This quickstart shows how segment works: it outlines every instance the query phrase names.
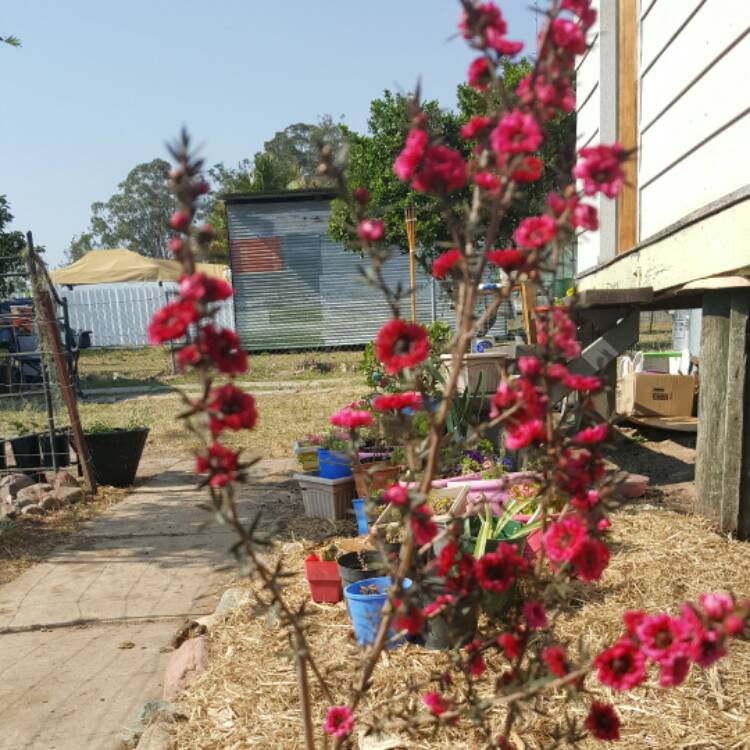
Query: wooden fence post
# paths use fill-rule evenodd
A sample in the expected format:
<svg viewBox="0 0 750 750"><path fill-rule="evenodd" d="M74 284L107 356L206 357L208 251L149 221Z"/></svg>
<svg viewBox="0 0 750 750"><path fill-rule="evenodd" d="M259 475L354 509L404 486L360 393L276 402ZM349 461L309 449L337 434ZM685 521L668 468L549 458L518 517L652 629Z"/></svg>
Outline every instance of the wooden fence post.
<svg viewBox="0 0 750 750"><path fill-rule="evenodd" d="M34 250L32 234L27 232L27 249L32 277L29 282L37 288L41 316L46 327L56 372L70 421L73 440L82 467L86 489L92 494L96 495L97 485L87 444L84 437L76 400L66 361L62 351L61 337L43 268L42 261Z"/></svg>

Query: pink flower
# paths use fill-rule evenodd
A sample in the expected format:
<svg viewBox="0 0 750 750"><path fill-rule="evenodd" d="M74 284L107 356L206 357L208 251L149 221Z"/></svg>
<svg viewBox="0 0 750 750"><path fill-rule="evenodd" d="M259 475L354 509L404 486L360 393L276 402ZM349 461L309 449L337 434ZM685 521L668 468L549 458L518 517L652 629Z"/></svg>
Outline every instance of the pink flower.
<svg viewBox="0 0 750 750"><path fill-rule="evenodd" d="M542 141L542 131L533 115L515 109L505 114L490 136L490 142L493 149L499 154L532 152L538 149Z"/></svg>
<svg viewBox="0 0 750 750"><path fill-rule="evenodd" d="M432 519L432 514L428 505L423 505L414 509L411 521L412 528L415 540L418 546L422 546L431 542L438 533L438 527Z"/></svg>
<svg viewBox="0 0 750 750"><path fill-rule="evenodd" d="M526 264L526 255L522 252L516 249L511 248L509 249L500 249L488 250L485 255L487 262L507 272L520 269Z"/></svg>
<svg viewBox="0 0 750 750"><path fill-rule="evenodd" d="M711 620L722 621L726 616L734 611L734 603L732 599L728 594L720 593L705 593L700 595L699 601L705 613Z"/></svg>
<svg viewBox="0 0 750 750"><path fill-rule="evenodd" d="M391 484L383 493L383 500L397 506L404 506L408 500L408 489L405 487L398 484Z"/></svg>
<svg viewBox="0 0 750 750"><path fill-rule="evenodd" d="M612 646L599 654L593 661L593 666L597 669L599 681L603 684L619 691L627 690L637 686L646 678L645 656L629 639L622 639Z"/></svg>
<svg viewBox="0 0 750 750"><path fill-rule="evenodd" d="M557 231L557 224L553 218L545 214L546 215L528 217L522 220L514 233L514 239L520 248L538 248L542 247L552 240L555 236Z"/></svg>
<svg viewBox="0 0 750 750"><path fill-rule="evenodd" d="M481 645L478 640L474 640L465 646L464 649L467 654L469 671L472 677L477 678L483 674L486 668L486 664L481 652Z"/></svg>
<svg viewBox="0 0 750 750"><path fill-rule="evenodd" d="M170 216L169 223L170 228L175 231L186 232L190 225L190 215L184 211L176 211Z"/></svg>
<svg viewBox="0 0 750 750"><path fill-rule="evenodd" d="M324 729L326 733L340 739L347 737L352 730L354 725L354 719L351 710L346 705L338 705L329 707L324 725Z"/></svg>
<svg viewBox="0 0 750 750"><path fill-rule="evenodd" d="M388 374L393 375L404 369L413 367L426 359L429 353L429 343L426 330L423 326L394 318L384 324L378 333L375 342L375 355L383 364Z"/></svg>
<svg viewBox="0 0 750 750"><path fill-rule="evenodd" d="M511 661L517 658L521 652L519 640L512 634L506 632L497 637L497 643L502 649L506 657Z"/></svg>
<svg viewBox="0 0 750 750"><path fill-rule="evenodd" d="M544 649L542 653L542 661L544 662L551 674L559 678L563 677L570 671L567 663L565 649L560 646L551 646Z"/></svg>
<svg viewBox="0 0 750 750"><path fill-rule="evenodd" d="M330 418L330 424L339 427L351 430L357 429L361 427L370 427L372 424L372 414L368 411L354 409L347 407L335 413Z"/></svg>
<svg viewBox="0 0 750 750"><path fill-rule="evenodd" d="M170 252L175 255L179 255L182 251L184 246L182 238L174 237L169 240L168 247Z"/></svg>
<svg viewBox="0 0 750 750"><path fill-rule="evenodd" d="M206 455L198 455L196 459L196 470L198 474L209 473L209 485L216 489L223 487L236 478L238 469L238 459L239 451L233 451L219 443L215 440L209 447Z"/></svg>
<svg viewBox="0 0 750 750"><path fill-rule="evenodd" d="M208 324L199 331L198 338L198 345L200 352L206 356L216 367L221 372L231 375L241 374L247 370L247 354L241 347L239 337L234 331L224 328L217 330L213 324Z"/></svg>
<svg viewBox="0 0 750 750"><path fill-rule="evenodd" d="M478 57L472 61L469 67L467 75L468 85L480 91L485 91L492 80L489 65L486 58L482 57Z"/></svg>
<svg viewBox="0 0 750 750"><path fill-rule="evenodd" d="M703 668L707 668L727 653L724 639L720 633L715 630L707 630L700 628L694 633L693 640L689 643L687 654L691 660Z"/></svg>
<svg viewBox="0 0 750 750"><path fill-rule="evenodd" d="M428 136L422 129L413 129L409 131L404 148L395 161L393 167L395 172L401 181L405 181L411 178L423 154L428 141Z"/></svg>
<svg viewBox="0 0 750 750"><path fill-rule="evenodd" d="M393 626L396 631L405 631L411 635L417 635L422 632L424 625L424 617L422 612L419 608L412 604L405 604L395 599L394 604L398 611L393 620Z"/></svg>
<svg viewBox="0 0 750 750"><path fill-rule="evenodd" d="M640 642L641 651L654 661L660 661L677 652L684 654L687 640L689 633L682 620L675 619L664 613L646 616L634 630Z"/></svg>
<svg viewBox="0 0 750 750"><path fill-rule="evenodd" d="M572 437L574 441L581 444L594 444L602 442L606 439L608 432L608 423L599 423L597 425L585 428Z"/></svg>
<svg viewBox="0 0 750 750"><path fill-rule="evenodd" d="M540 178L543 168L543 162L539 158L532 156L527 156L522 159L521 166L512 171L511 179L519 183L527 183L536 181Z"/></svg>
<svg viewBox="0 0 750 750"><path fill-rule="evenodd" d="M460 134L463 139L468 140L474 139L490 126L491 122L491 118L477 115L474 115L461 127Z"/></svg>
<svg viewBox="0 0 750 750"><path fill-rule="evenodd" d="M180 299L169 303L155 312L148 328L148 336L150 344L157 344L182 337L188 329L189 325L197 320L198 314L192 301Z"/></svg>
<svg viewBox="0 0 750 750"><path fill-rule="evenodd" d="M445 607L454 603L455 597L449 594L442 594L437 597L435 601L424 606L422 612L425 617L429 617L443 610Z"/></svg>
<svg viewBox="0 0 750 750"><path fill-rule="evenodd" d="M383 221L379 220L364 219L359 222L358 227L358 237L364 241L371 242L379 241L383 237L384 231L384 225Z"/></svg>
<svg viewBox="0 0 750 750"><path fill-rule="evenodd" d="M522 612L530 629L544 629L548 627L548 622L546 609L541 602L533 600L527 600L522 607Z"/></svg>
<svg viewBox="0 0 750 750"><path fill-rule="evenodd" d="M380 412L389 411L401 411L408 408L414 411L419 410L422 405L422 396L419 392L413 391L404 392L380 395L373 399L372 405L375 410Z"/></svg>
<svg viewBox="0 0 750 750"><path fill-rule="evenodd" d="M620 720L613 706L608 704L604 704L597 701L592 701L589 713L584 723L585 727L596 739L614 741L619 739Z"/></svg>
<svg viewBox="0 0 750 750"><path fill-rule="evenodd" d="M225 429L236 431L244 429L253 429L257 420L257 414L254 398L233 384L229 383L212 390L209 394L207 405L209 413L209 426L213 435L217 435Z"/></svg>
<svg viewBox="0 0 750 750"><path fill-rule="evenodd" d="M598 580L608 565L610 556L608 547L601 541L597 539L587 538L583 542L574 555L570 558L575 570L577 577L588 582Z"/></svg>
<svg viewBox="0 0 750 750"><path fill-rule="evenodd" d="M513 41L506 38L494 28L488 28L485 33L484 37L487 45L496 51L499 55L513 56L519 53L523 48L523 42L519 41Z"/></svg>
<svg viewBox="0 0 750 750"><path fill-rule="evenodd" d="M517 361L517 365L520 372L527 377L533 377L539 375L541 372L541 361L535 356L520 356Z"/></svg>
<svg viewBox="0 0 750 750"><path fill-rule="evenodd" d="M579 153L582 160L577 163L573 170L573 176L583 181L583 190L585 194L590 196L600 192L610 198L616 197L624 184L624 173L622 169L622 162L628 157L620 143L615 143L610 146L601 145L582 149Z"/></svg>
<svg viewBox="0 0 750 750"><path fill-rule="evenodd" d="M179 288L180 294L183 299L204 303L220 301L227 299L232 296L233 292L232 288L226 280L207 276L207 275L200 272L196 272L189 276L181 276L179 282Z"/></svg>
<svg viewBox="0 0 750 750"><path fill-rule="evenodd" d="M352 192L353 197L356 201L362 205L366 205L370 199L370 192L366 188L362 187L356 187Z"/></svg>
<svg viewBox="0 0 750 750"><path fill-rule="evenodd" d="M597 523L597 530L604 531L609 528L611 524L608 518L605 517L600 519Z"/></svg>
<svg viewBox="0 0 750 750"><path fill-rule="evenodd" d="M590 7L591 0L562 0L561 7L562 10L569 10L575 13L579 18L584 29L590 28L596 20L597 15L597 11Z"/></svg>
<svg viewBox="0 0 750 750"><path fill-rule="evenodd" d="M506 426L505 443L506 448L510 450L520 450L528 446L536 440L543 440L546 436L546 431L541 420L537 419L531 419L526 421L520 422L512 426L510 425Z"/></svg>
<svg viewBox="0 0 750 750"><path fill-rule="evenodd" d="M567 516L561 520L552 523L544 534L543 543L548 558L554 562L559 562L570 560L580 549L586 538L586 528L582 522L574 516Z"/></svg>
<svg viewBox="0 0 750 750"><path fill-rule="evenodd" d="M573 211L573 214L570 222L572 227L595 231L599 228L598 213L597 209L593 206L581 203L577 203Z"/></svg>
<svg viewBox="0 0 750 750"><path fill-rule="evenodd" d="M428 692L423 695L422 700L425 705L432 714L436 716L440 716L447 711L449 707L447 703L439 693L434 691L432 692Z"/></svg>
<svg viewBox="0 0 750 750"><path fill-rule="evenodd" d="M623 620L627 633L632 636L635 636L637 629L646 617L646 613L642 610L628 610L623 613Z"/></svg>
<svg viewBox="0 0 750 750"><path fill-rule="evenodd" d="M673 652L659 661L660 666L659 683L661 687L673 687L678 686L683 683L689 673L690 665L689 659L684 655L679 652Z"/></svg>
<svg viewBox="0 0 750 750"><path fill-rule="evenodd" d="M443 145L429 147L425 150L421 164L412 179L411 187L418 192L431 192L444 195L464 187L467 179L467 173L466 164L458 151Z"/></svg>
<svg viewBox="0 0 750 750"><path fill-rule="evenodd" d="M495 552L488 552L474 562L474 573L479 584L483 589L497 593L502 593L512 586L516 580L528 567L527 561L519 555L514 545L506 543L500 543Z"/></svg>
<svg viewBox="0 0 750 750"><path fill-rule="evenodd" d="M473 179L475 184L482 189L494 193L500 191L500 181L496 175L487 171L482 171L475 173Z"/></svg>
<svg viewBox="0 0 750 750"><path fill-rule="evenodd" d="M457 265L460 260L461 255L459 250L455 248L447 251L438 256L433 262L432 269L432 274L435 279L444 279L449 272Z"/></svg>
<svg viewBox="0 0 750 750"><path fill-rule="evenodd" d="M601 379L596 376L587 376L570 373L567 373L563 378L564 385L573 390L584 391L592 391L599 390L602 385Z"/></svg>
<svg viewBox="0 0 750 750"><path fill-rule="evenodd" d="M552 21L549 37L555 46L571 55L582 55L586 50L586 39L584 34L576 23L566 19L557 18Z"/></svg>

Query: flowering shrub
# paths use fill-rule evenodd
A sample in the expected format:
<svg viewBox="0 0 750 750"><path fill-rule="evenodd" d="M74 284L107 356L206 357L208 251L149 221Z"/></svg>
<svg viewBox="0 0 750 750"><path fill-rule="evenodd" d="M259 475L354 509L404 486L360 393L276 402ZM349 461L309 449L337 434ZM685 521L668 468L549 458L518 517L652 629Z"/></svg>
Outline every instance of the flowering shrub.
<svg viewBox="0 0 750 750"><path fill-rule="evenodd" d="M239 455L220 442L227 431L252 429L257 420L254 399L230 382L248 363L232 334L215 328L213 304L231 290L194 272L194 256L212 235L210 228L192 229L196 199L205 189L185 135L172 151L177 163L171 179L181 205L169 224L178 235L171 246L184 267L179 299L156 313L148 334L155 343L181 338L191 325L197 327L196 342L180 351L180 365L198 370L205 395L189 402L185 415L206 441L195 468L205 476L214 509L239 534L238 553L260 578L293 641L299 669L306 747L314 747L306 669L309 665L329 705L323 728L337 747L350 747L355 726L439 731L445 727L474 727L487 748L512 748L511 730L541 692L565 688L569 700L585 700L583 677L592 672L601 684L622 692L640 686L654 666L662 687L681 685L693 665L705 669L726 653L730 638L748 636L750 603L725 594L705 594L697 604L682 604L680 614L625 612L623 636L591 659L559 640L556 621L571 595L571 585L598 581L609 563L608 514L615 505L613 481L605 472L602 449L609 427L593 412L589 396L601 387L599 377L572 372L569 363L581 353L569 307L536 311L537 355L519 359L516 372L506 371L490 402L489 422L466 437L476 442L484 426L501 426L506 449L530 451L539 467L535 488L537 521L542 543L536 556L527 554L522 542L494 538L475 559L458 522L438 525L428 502L433 479L443 467L446 423L456 391L462 359L474 334L509 296L511 288L520 279L541 283L541 270L554 269L561 249L580 228L594 229L598 222L595 207L584 202L587 195L616 196L623 185L622 161L628 156L618 144L583 148L573 174L582 184L548 196L546 212L521 220L514 234L515 247L496 248L499 221L539 172L537 152L552 118L575 107L571 82L575 56L585 52L587 31L596 18L588 0L553 0L540 36L534 68L514 91L506 91L501 75L503 57L517 54L521 45L509 39L501 11L492 3L463 0L459 31L478 56L469 68L468 83L487 94L487 115L470 119L461 134L475 143L469 162L440 142L440 134L429 132L418 100L413 100L411 127L392 167L399 179L438 198L452 229L452 248L435 260L433 275L452 281L457 325L450 350L452 365L436 406L423 384L430 348L426 328L400 317L404 291L387 287L380 270L388 249L382 247L382 222L368 213L369 192L364 186L351 193L331 151L323 148L321 169L338 185L372 264L368 279L383 292L393 314L377 335L373 351L389 379L389 394L376 397L371 410L353 404L333 414L331 423L348 434L350 450L355 451L359 430L371 426L374 412L393 415L409 434L409 421L422 414L430 427L425 439L406 441L404 482L387 487L382 500L397 507L403 541L398 558L390 560L391 587L373 645L365 654L356 681L334 689L322 674L306 641L304 611L291 610L285 599L280 568L267 569L257 551L261 541L238 521L232 484L243 475ZM409 681L421 697L422 712L413 710L414 702L382 710L382 716L359 713L392 628L414 635L426 632L437 617L454 623L482 606L487 619L480 629L467 625L454 637L452 669L432 682ZM601 741L620 738L621 722L614 707L593 699L582 726L566 716L557 729L558 742L578 742L587 732ZM506 281L479 319L474 315L478 286L487 263L502 269ZM577 418L560 420L553 414L553 392L561 387L578 392ZM490 685L485 678L489 656L503 659L506 670ZM471 205L455 205L453 194L471 180L474 185ZM217 373L229 380L221 386L213 383ZM386 560L382 534L374 537ZM503 707L499 726L493 709Z"/></svg>

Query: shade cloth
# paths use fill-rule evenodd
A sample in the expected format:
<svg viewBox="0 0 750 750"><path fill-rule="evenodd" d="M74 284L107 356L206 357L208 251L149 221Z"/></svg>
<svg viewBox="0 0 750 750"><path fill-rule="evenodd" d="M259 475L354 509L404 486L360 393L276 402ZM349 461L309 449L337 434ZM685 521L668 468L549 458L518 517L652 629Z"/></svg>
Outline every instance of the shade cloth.
<svg viewBox="0 0 750 750"><path fill-rule="evenodd" d="M92 250L67 267L49 272L52 282L57 285L75 285L143 281L177 281L181 273L181 265L176 261L150 258L126 249L112 249ZM197 263L197 270L209 276L224 278L228 268L221 264Z"/></svg>

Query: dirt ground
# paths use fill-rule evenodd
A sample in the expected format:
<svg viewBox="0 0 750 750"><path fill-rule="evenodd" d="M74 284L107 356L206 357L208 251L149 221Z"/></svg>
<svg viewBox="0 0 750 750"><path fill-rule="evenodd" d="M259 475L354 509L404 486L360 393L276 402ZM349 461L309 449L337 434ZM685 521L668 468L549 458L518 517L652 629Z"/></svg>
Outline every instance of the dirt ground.
<svg viewBox="0 0 750 750"><path fill-rule="evenodd" d="M609 457L612 467L649 475L652 486L643 498L613 515L612 563L599 583L581 590L576 614L562 621L561 634L574 650L581 638L594 650L617 639L622 631L621 613L628 608L669 609L708 590L733 590L739 595L749 595L750 546L715 532L708 523L691 515L694 464L694 437L627 429ZM211 660L209 668L182 697L177 707L187 718L174 726L174 737L179 750L222 750L226 748L302 748L295 677L286 639L273 620L240 611L210 634ZM640 689L618 697L589 677L585 685L597 698L616 702L623 722L622 748L676 750L750 748L750 698L745 687L750 661L750 643L735 643L728 657L707 671L693 670L685 685L665 692L652 681ZM273 520L275 551L289 573L287 590L293 604L309 600L307 585L301 573L304 557L324 540L341 539L342 525L304 518L299 495L293 483L284 482L264 499ZM448 655L409 645L387 653L375 673L371 693L362 710L361 723L366 723L388 706L416 712L422 707L408 695L409 674L427 680L448 665ZM344 686L337 699L345 702L347 678L352 678L361 657L351 638L351 627L343 605L310 605L311 643L325 670ZM514 740L519 750L548 749L553 725L566 711L580 722L585 715L588 699L563 706L561 694L552 694L542 702L542 714L531 714L519 722ZM391 746L420 750L471 750L479 746L470 726L447 730L437 737L419 736ZM490 659L482 690L488 693L504 668L500 657ZM313 688L315 723L321 727L326 700ZM591 750L602 743L586 740L578 746ZM503 716L498 710L495 715L498 728Z"/></svg>

